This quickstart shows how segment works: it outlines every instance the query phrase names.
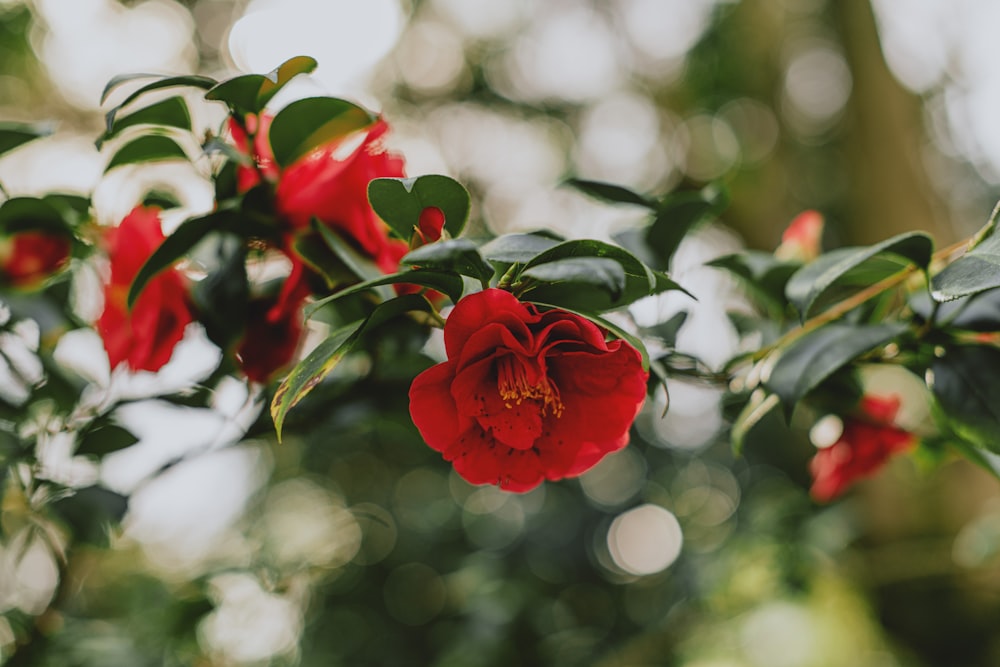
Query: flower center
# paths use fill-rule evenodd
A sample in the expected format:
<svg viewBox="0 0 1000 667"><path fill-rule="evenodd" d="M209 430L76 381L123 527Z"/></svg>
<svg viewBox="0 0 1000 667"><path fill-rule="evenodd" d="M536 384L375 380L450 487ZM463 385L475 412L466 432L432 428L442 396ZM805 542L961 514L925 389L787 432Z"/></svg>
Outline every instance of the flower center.
<svg viewBox="0 0 1000 667"><path fill-rule="evenodd" d="M564 405L561 400L557 389L545 374L539 373L536 381L533 385L528 379L525 366L512 356L505 356L498 361L498 388L501 398L505 401L505 405L509 410L515 405L519 405L526 399L542 401L542 415L545 416L550 408L555 417L561 417L564 410Z"/></svg>

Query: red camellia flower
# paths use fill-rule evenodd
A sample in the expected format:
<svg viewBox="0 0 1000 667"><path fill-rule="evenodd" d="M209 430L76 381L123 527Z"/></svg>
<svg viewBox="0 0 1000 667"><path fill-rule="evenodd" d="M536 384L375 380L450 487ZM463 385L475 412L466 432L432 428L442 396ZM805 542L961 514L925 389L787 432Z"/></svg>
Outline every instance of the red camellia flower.
<svg viewBox="0 0 1000 667"><path fill-rule="evenodd" d="M845 419L841 436L833 445L820 449L809 464L814 480L810 493L817 501L827 502L838 496L858 479L872 475L893 455L911 448L916 442L916 436L894 425L893 421L900 406L900 399L894 395L889 397L866 396L862 398L859 417L849 417Z"/></svg>
<svg viewBox="0 0 1000 667"><path fill-rule="evenodd" d="M62 268L68 262L71 247L69 236L39 231L25 231L14 234L0 243L0 274L4 283L14 287L25 288L35 287Z"/></svg>
<svg viewBox="0 0 1000 667"><path fill-rule="evenodd" d="M287 222L289 238L307 232L313 218L335 230L376 263L383 272L390 273L398 269L398 261L407 250L407 244L401 240L388 238L388 227L371 208L367 198L368 182L377 177L401 177L405 175L403 158L385 151L382 140L389 127L381 118L362 133L356 133L333 140L313 150L282 170L275 163L267 138L272 118L266 115L261 117L256 132L252 155L257 167L240 167L237 172L238 188L245 190L259 183L262 176L276 182L275 203L278 214ZM249 153L247 135L236 122L230 124L234 141L239 149ZM251 116L247 125L258 124Z"/></svg>
<svg viewBox="0 0 1000 667"><path fill-rule="evenodd" d="M252 382L267 383L277 371L287 366L293 359L303 333L303 319L302 308L308 293L305 283L289 277L296 289L290 293L285 290L275 297L258 297L249 301L245 331L236 351L236 358L244 372Z"/></svg>
<svg viewBox="0 0 1000 667"><path fill-rule="evenodd" d="M648 374L642 367L640 353L621 340L607 342L600 328L582 317L559 310L540 312L503 290L489 289L463 298L450 313L444 331L448 360L417 375L410 389L410 415L429 446L443 454L461 476L473 484L496 484L505 490L525 492L546 480L582 475L608 453L621 449L628 443L630 427L644 401Z"/></svg>
<svg viewBox="0 0 1000 667"><path fill-rule="evenodd" d="M108 230L105 238L110 264L110 281L104 289L105 307L97 323L112 369L124 362L133 370L157 371L170 360L175 346L181 340L185 328L193 319L184 277L174 269L164 270L148 282L130 311L127 306L127 297L131 284L142 266L164 239L157 207L138 206L126 216L118 227Z"/></svg>

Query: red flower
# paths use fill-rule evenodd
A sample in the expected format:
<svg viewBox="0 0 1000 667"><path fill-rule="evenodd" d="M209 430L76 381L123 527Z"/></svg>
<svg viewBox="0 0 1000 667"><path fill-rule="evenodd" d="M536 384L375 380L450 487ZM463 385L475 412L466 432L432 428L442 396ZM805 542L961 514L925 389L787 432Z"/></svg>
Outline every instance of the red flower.
<svg viewBox="0 0 1000 667"><path fill-rule="evenodd" d="M628 443L630 427L644 401L648 374L642 367L639 352L620 340L606 342L603 332L589 320L563 311L552 310L541 313L504 290L488 289L461 299L449 316L444 332L448 360L417 375L410 389L410 415L427 443L450 461L461 476L473 484L497 484L505 490L526 492L543 481L581 475L607 454L622 448Z"/></svg>
<svg viewBox="0 0 1000 667"><path fill-rule="evenodd" d="M811 491L813 498L821 502L827 502L837 497L858 479L872 475L894 454L907 450L916 443L916 436L892 424L900 405L900 399L894 395L889 397L866 396L860 401L861 417L846 417L841 436L833 445L819 450L810 463L810 470L814 479Z"/></svg>
<svg viewBox="0 0 1000 667"><path fill-rule="evenodd" d="M341 234L387 273L397 271L399 258L407 251L407 244L401 240L388 238L388 227L371 208L367 198L368 182L377 177L401 177L405 176L403 159L386 151L380 140L389 128L383 120L378 120L362 134L357 133L331 141L313 150L281 171L276 165L266 136L273 118L263 115L256 131L252 156L258 168L240 167L237 172L238 188L245 190L259 183L262 175L267 179L276 181L275 204L278 213L289 227L289 239L295 234L306 233L313 218ZM246 132L232 121L231 130L237 147L249 153ZM286 253L292 254L291 242L286 242ZM248 118L248 125L256 124L254 119Z"/></svg>
<svg viewBox="0 0 1000 667"><path fill-rule="evenodd" d="M806 210L797 215L783 232L782 241L774 253L778 259L807 262L817 258L821 252L821 242L824 225L824 218L820 212L813 210Z"/></svg>
<svg viewBox="0 0 1000 667"><path fill-rule="evenodd" d="M296 276L296 272L286 280L283 290L275 297L263 297L252 299L248 305L246 326L243 337L236 350L236 358L244 372L252 382L267 383L277 371L287 366L292 360L299 345L303 330L302 306L309 293L308 286Z"/></svg>
<svg viewBox="0 0 1000 667"><path fill-rule="evenodd" d="M25 231L14 234L4 241L0 249L0 275L4 283L14 287L27 288L38 286L41 282L61 269L68 261L71 247L70 240L66 235L49 233L38 231Z"/></svg>
<svg viewBox="0 0 1000 667"><path fill-rule="evenodd" d="M129 312L127 305L127 295L131 284L142 266L164 239L157 208L138 206L126 216L118 227L107 230L106 241L111 268L110 282L104 287L105 308L97 323L112 369L125 361L132 370L157 371L170 360L175 346L181 339L186 325L193 321L184 277L174 269L166 269L148 282Z"/></svg>

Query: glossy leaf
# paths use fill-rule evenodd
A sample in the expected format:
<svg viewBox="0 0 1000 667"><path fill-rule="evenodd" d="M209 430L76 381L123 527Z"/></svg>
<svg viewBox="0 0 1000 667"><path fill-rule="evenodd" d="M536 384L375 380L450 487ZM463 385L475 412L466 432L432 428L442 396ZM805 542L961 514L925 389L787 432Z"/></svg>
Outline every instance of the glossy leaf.
<svg viewBox="0 0 1000 667"><path fill-rule="evenodd" d="M286 167L313 150L371 125L377 119L370 112L348 101L329 97L313 97L296 101L283 108L274 118L268 134L276 163L282 167Z"/></svg>
<svg viewBox="0 0 1000 667"><path fill-rule="evenodd" d="M706 263L707 266L723 269L738 277L753 293L773 302L783 303L785 299L785 288L790 276L799 269L802 264L776 259L773 254L761 251L748 250L740 253L722 256Z"/></svg>
<svg viewBox="0 0 1000 667"><path fill-rule="evenodd" d="M146 261L136 276L130 288L127 303L131 307L149 280L161 271L172 265L184 256L196 245L208 235L217 231L228 231L239 234L242 220L236 212L228 210L214 212L204 216L187 220L180 225L172 234L168 236Z"/></svg>
<svg viewBox="0 0 1000 667"><path fill-rule="evenodd" d="M75 453L79 455L90 455L101 457L137 443L139 439L128 430L118 425L110 423L106 420L99 420L81 436Z"/></svg>
<svg viewBox="0 0 1000 667"><path fill-rule="evenodd" d="M571 178L566 180L563 184L573 188L595 199L612 204L632 204L656 210L658 206L656 202L625 187L607 182Z"/></svg>
<svg viewBox="0 0 1000 667"><path fill-rule="evenodd" d="M728 192L713 185L696 192L682 192L669 195L660 202L653 220L645 234L645 242L655 254L663 268L668 268L675 252L686 235L698 225L717 217L728 204Z"/></svg>
<svg viewBox="0 0 1000 667"><path fill-rule="evenodd" d="M190 131L192 127L190 113L186 103L181 96L173 96L123 116L117 116L117 108L106 115L106 131L96 142L99 150L104 142L120 133L123 129L140 125L152 125L172 127Z"/></svg>
<svg viewBox="0 0 1000 667"><path fill-rule="evenodd" d="M297 404L335 368L353 348L363 335L406 312L415 311L431 312L434 307L421 295L405 295L380 304L365 320L353 323L338 330L322 342L304 359L296 365L277 389L270 406L270 412L280 441L283 424L289 410Z"/></svg>
<svg viewBox="0 0 1000 667"><path fill-rule="evenodd" d="M187 154L176 141L166 136L158 135L145 135L133 140L120 148L112 157L105 168L105 173L116 167L128 164L176 159L188 160Z"/></svg>
<svg viewBox="0 0 1000 667"><path fill-rule="evenodd" d="M340 290L335 293L312 304L307 309L308 317L327 304L345 297L381 286L398 285L402 284L419 286L438 291L446 295L453 303L457 303L462 296L464 289L464 282L460 274L429 269L412 269L365 281Z"/></svg>
<svg viewBox="0 0 1000 667"><path fill-rule="evenodd" d="M1000 394L1000 349L984 345L950 346L943 356L935 359L931 366L931 389L951 429L961 437L979 446L1000 454L1000 403L997 399Z"/></svg>
<svg viewBox="0 0 1000 667"><path fill-rule="evenodd" d="M208 100L222 101L232 108L247 113L259 113L276 93L297 75L312 72L317 66L316 60L307 56L297 56L290 59L266 75L256 74L241 75L221 82L210 89L205 96Z"/></svg>
<svg viewBox="0 0 1000 667"><path fill-rule="evenodd" d="M481 247L480 251L485 258L491 261L511 264L516 263L527 263L543 252L559 244L559 240L539 234L532 233L520 234L503 235L492 240Z"/></svg>
<svg viewBox="0 0 1000 667"><path fill-rule="evenodd" d="M1000 212L1000 203L989 221L979 232L966 253L946 267L932 278L931 285L933 298L940 302L948 301L1000 287L1000 236L997 232L997 217Z"/></svg>
<svg viewBox="0 0 1000 667"><path fill-rule="evenodd" d="M49 124L33 124L10 122L0 122L0 156L30 141L52 134L54 127Z"/></svg>
<svg viewBox="0 0 1000 667"><path fill-rule="evenodd" d="M605 292L612 301L619 301L626 287L626 276L621 264L612 259L597 257L574 257L538 264L524 270L520 275L520 279L523 283L526 279L543 283L565 283L575 288L582 286L599 288ZM529 287L526 292L534 288Z"/></svg>
<svg viewBox="0 0 1000 667"><path fill-rule="evenodd" d="M343 240L334 230L319 222L314 222L314 228L318 230L326 245L337 258L358 280L367 281L378 279L384 275L371 259L361 254L352 246ZM384 300L392 297L391 291L386 290L380 292Z"/></svg>
<svg viewBox="0 0 1000 667"><path fill-rule="evenodd" d="M780 396L786 415L790 415L798 402L836 372L869 351L893 341L907 332L908 326L903 323L892 323L864 326L857 326L836 321L795 340L788 348L783 350L764 383L767 389Z"/></svg>
<svg viewBox="0 0 1000 667"><path fill-rule="evenodd" d="M205 277L194 284L191 295L208 338L222 350L228 350L243 334L249 298L249 285L246 268L247 248L245 240L234 234L221 234L216 249L216 265Z"/></svg>
<svg viewBox="0 0 1000 667"><path fill-rule="evenodd" d="M128 95L115 109L119 109L127 105L145 93L164 88L185 86L207 90L216 85L217 81L209 77L194 75L172 76L165 77L159 74L139 73L132 73L117 76L111 79L106 85L101 96L100 102L103 106L111 92L122 84L139 79L150 78L156 78L157 80L140 87Z"/></svg>
<svg viewBox="0 0 1000 667"><path fill-rule="evenodd" d="M400 260L400 264L445 271L449 271L472 277L485 284L492 278L494 271L492 265L483 258L475 244L467 239L452 239L423 246L412 251L406 255Z"/></svg>
<svg viewBox="0 0 1000 667"><path fill-rule="evenodd" d="M803 318L811 317L818 309L814 307L823 295L853 270L863 268L866 262L886 253L890 258L897 257L924 269L928 266L933 250L933 242L927 234L920 232L905 233L871 246L845 248L826 253L813 262L803 267L792 275L786 286L785 292L788 299L799 311ZM872 276L858 282L862 285L870 285L877 281ZM889 272L884 277L894 272L890 263Z"/></svg>
<svg viewBox="0 0 1000 667"><path fill-rule="evenodd" d="M368 184L368 199L376 213L385 221L400 238L408 241L418 226L421 214L426 207L437 207L445 216L444 230L453 238L459 236L465 225L470 210L470 197L464 186L447 176L433 174L412 178L375 178Z"/></svg>

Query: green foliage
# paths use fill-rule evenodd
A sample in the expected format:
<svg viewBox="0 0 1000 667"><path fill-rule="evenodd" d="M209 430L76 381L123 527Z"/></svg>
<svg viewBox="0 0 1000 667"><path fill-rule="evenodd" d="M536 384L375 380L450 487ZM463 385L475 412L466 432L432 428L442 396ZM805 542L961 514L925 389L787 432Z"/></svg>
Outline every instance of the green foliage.
<svg viewBox="0 0 1000 667"><path fill-rule="evenodd" d="M0 125L0 156L26 143L51 134L54 128L49 124L32 124L3 121Z"/></svg>
<svg viewBox="0 0 1000 667"><path fill-rule="evenodd" d="M444 229L451 238L458 237L463 230L469 213L470 201L468 191L457 181L442 175L425 175L414 178L375 178L368 184L368 198L374 210L400 238L409 241L418 225L421 214L425 208L434 207L442 211L445 218Z"/></svg>
<svg viewBox="0 0 1000 667"><path fill-rule="evenodd" d="M997 218L1000 213L1000 204L987 223L979 232L969 245L968 251L961 257L947 266L932 278L932 297L938 301L948 301L1000 287L1000 237L997 233Z"/></svg>
<svg viewBox="0 0 1000 667"><path fill-rule="evenodd" d="M175 140L167 136L151 134L139 137L125 144L114 153L108 162L104 171L107 172L117 167L130 164L145 163L167 160L189 160L187 153Z"/></svg>
<svg viewBox="0 0 1000 667"><path fill-rule="evenodd" d="M165 126L187 131L192 130L190 113L184 99L179 96L173 96L139 109L123 116L117 114L119 107L111 111L106 115L106 132L95 141L99 150L104 142L116 136L126 128L142 125Z"/></svg>
<svg viewBox="0 0 1000 667"><path fill-rule="evenodd" d="M994 347L982 345L957 345L948 348L940 358L936 358L931 366L932 379L931 386L935 397L942 410L940 414L952 431L961 438L995 453L1000 453L1000 403L996 400L1000 393L1000 374L996 373L1000 365L1000 350Z"/></svg>
<svg viewBox="0 0 1000 667"><path fill-rule="evenodd" d="M494 275L494 267L482 257L475 242L463 238L447 240L432 244L425 245L410 252L400 260L400 264L422 268L448 271L478 279L485 287Z"/></svg>
<svg viewBox="0 0 1000 667"><path fill-rule="evenodd" d="M239 76L220 82L212 87L205 95L207 99L226 103L230 108L239 113L259 113L273 97L295 76L312 72L317 66L316 60L307 56L296 56L286 61L276 69L265 75L251 74Z"/></svg>
<svg viewBox="0 0 1000 667"><path fill-rule="evenodd" d="M377 119L370 112L348 101L327 97L314 97L295 101L283 108L273 119L268 135L276 164L286 168L299 158L319 147L341 139L352 133L370 126Z"/></svg>

